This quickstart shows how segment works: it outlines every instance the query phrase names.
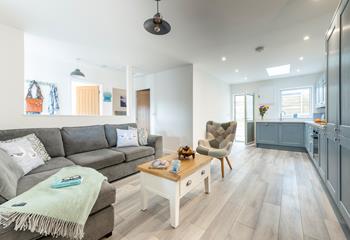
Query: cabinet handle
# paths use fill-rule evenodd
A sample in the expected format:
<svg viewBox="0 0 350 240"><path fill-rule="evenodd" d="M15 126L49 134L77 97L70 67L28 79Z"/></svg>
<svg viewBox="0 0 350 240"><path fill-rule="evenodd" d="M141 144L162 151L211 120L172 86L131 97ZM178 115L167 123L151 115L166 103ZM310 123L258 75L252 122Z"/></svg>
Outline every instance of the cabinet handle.
<svg viewBox="0 0 350 240"><path fill-rule="evenodd" d="M201 175L204 175L206 171L204 170L202 170L201 173Z"/></svg>
<svg viewBox="0 0 350 240"><path fill-rule="evenodd" d="M191 179L190 181L189 179L186 184L186 186L190 186L192 183Z"/></svg>

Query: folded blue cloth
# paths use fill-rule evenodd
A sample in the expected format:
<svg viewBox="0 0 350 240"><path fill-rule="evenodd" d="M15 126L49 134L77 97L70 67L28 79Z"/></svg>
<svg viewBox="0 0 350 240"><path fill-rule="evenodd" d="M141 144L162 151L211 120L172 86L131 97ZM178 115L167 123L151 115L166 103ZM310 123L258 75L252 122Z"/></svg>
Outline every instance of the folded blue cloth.
<svg viewBox="0 0 350 240"><path fill-rule="evenodd" d="M54 182L53 184L52 182L51 188L61 188L73 186L82 184L81 183L82 179L74 179L76 180L63 181L59 180Z"/></svg>

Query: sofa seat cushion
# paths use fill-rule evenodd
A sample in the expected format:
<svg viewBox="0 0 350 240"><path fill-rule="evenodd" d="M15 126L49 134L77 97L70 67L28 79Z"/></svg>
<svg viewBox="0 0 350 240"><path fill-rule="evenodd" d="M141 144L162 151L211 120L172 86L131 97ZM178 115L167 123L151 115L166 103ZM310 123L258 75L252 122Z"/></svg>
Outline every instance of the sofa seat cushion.
<svg viewBox="0 0 350 240"><path fill-rule="evenodd" d="M52 170L56 169L60 169L66 167L72 166L75 165L72 161L66 158L62 157L56 157L58 158L53 158L45 163L44 165L39 166L39 167L34 169L26 175L34 174L38 173Z"/></svg>
<svg viewBox="0 0 350 240"><path fill-rule="evenodd" d="M17 186L17 195L21 194L26 191L32 188L32 187L45 180L59 171L61 169L53 169L55 170L46 171L34 174L29 175L25 175L25 176L19 179Z"/></svg>
<svg viewBox="0 0 350 240"><path fill-rule="evenodd" d="M77 154L66 157L75 163L75 164L86 167L90 167L98 170L107 167L119 164L125 161L125 159L124 154L108 149L102 149L98 150L87 152Z"/></svg>
<svg viewBox="0 0 350 240"><path fill-rule="evenodd" d="M153 155L154 155L155 151L154 148L147 146L138 146L136 147L127 147L113 148L114 150L118 152L121 152L126 155L125 156L127 162L136 160L141 158L146 157Z"/></svg>

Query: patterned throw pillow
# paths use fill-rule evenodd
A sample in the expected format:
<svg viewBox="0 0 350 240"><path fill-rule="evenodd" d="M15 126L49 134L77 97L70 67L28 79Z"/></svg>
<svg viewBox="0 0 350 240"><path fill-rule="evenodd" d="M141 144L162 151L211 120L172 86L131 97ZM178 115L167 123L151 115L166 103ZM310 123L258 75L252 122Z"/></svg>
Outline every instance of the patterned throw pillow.
<svg viewBox="0 0 350 240"><path fill-rule="evenodd" d="M137 128L138 134L138 140L140 145L143 146L147 145L148 143L148 134L147 129L143 128L139 128L138 130ZM137 129L129 126L128 128L129 130L132 129Z"/></svg>
<svg viewBox="0 0 350 240"><path fill-rule="evenodd" d="M29 134L31 135L26 136L31 142L33 146L34 149L42 159L43 161L47 161L51 159L50 155L47 152L43 144L38 137L34 134Z"/></svg>
<svg viewBox="0 0 350 240"><path fill-rule="evenodd" d="M23 137L10 140L6 141L0 142L0 148L4 150L23 170L24 174L28 173L32 170L44 164L44 162L40 155L35 151L32 142L28 139L27 135L26 137Z"/></svg>
<svg viewBox="0 0 350 240"><path fill-rule="evenodd" d="M138 134L137 129L126 130L122 129L116 129L117 133L117 147L126 147L135 146L139 146L138 139Z"/></svg>

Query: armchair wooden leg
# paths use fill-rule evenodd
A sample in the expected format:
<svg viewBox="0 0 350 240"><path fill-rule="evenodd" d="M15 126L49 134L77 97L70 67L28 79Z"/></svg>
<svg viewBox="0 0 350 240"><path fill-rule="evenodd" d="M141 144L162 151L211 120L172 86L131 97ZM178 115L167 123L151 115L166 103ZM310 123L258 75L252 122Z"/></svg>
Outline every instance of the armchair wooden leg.
<svg viewBox="0 0 350 240"><path fill-rule="evenodd" d="M232 170L232 166L230 162L230 161L227 156L225 157L228 164L231 170Z"/></svg>
<svg viewBox="0 0 350 240"><path fill-rule="evenodd" d="M224 178L224 158L220 158L221 164L221 168L222 178Z"/></svg>

